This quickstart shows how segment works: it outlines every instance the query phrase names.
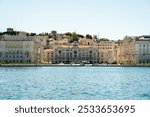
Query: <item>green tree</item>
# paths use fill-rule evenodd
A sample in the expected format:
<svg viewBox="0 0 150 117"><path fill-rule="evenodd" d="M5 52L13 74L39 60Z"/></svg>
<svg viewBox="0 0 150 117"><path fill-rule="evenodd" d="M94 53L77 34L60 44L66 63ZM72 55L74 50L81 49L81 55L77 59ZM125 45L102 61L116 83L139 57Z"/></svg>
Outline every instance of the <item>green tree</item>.
<svg viewBox="0 0 150 117"><path fill-rule="evenodd" d="M111 41L109 39L105 38L100 38L99 41Z"/></svg>
<svg viewBox="0 0 150 117"><path fill-rule="evenodd" d="M78 43L79 38L77 34L75 33L77 32L73 32L71 35L70 40L69 38L69 43L71 43L75 41L77 41Z"/></svg>
<svg viewBox="0 0 150 117"><path fill-rule="evenodd" d="M69 32L63 34L71 37L72 34Z"/></svg>
<svg viewBox="0 0 150 117"><path fill-rule="evenodd" d="M78 34L76 35L80 38L84 38L84 36L80 34Z"/></svg>
<svg viewBox="0 0 150 117"><path fill-rule="evenodd" d="M86 38L91 39L92 39L92 36L90 34L86 34Z"/></svg>
<svg viewBox="0 0 150 117"><path fill-rule="evenodd" d="M37 34L35 33L30 33L30 36L35 36Z"/></svg>

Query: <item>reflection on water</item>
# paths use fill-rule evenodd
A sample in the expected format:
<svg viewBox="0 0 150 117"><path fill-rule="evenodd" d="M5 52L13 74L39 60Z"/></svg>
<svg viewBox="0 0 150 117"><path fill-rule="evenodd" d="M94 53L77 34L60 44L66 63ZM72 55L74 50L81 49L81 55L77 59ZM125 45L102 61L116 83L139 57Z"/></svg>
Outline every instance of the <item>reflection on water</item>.
<svg viewBox="0 0 150 117"><path fill-rule="evenodd" d="M148 67L91 67L17 67L0 67L0 99L41 99L45 100L56 99L95 99L93 100L100 99L150 99L150 68Z"/></svg>

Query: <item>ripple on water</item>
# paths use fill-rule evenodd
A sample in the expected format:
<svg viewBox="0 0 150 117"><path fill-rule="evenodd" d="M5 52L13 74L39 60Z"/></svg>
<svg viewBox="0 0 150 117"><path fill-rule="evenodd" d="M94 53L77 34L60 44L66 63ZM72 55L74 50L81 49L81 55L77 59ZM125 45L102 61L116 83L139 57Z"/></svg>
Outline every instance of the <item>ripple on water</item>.
<svg viewBox="0 0 150 117"><path fill-rule="evenodd" d="M120 68L110 67L112 68L106 67L77 67L79 68L73 67L39 67L33 68L35 67L27 68L29 67L17 68L9 68L0 68L0 99L41 99L45 100L54 99L150 99L150 80L149 75L150 77L150 68L148 67L142 68L144 67L126 67Z"/></svg>
<svg viewBox="0 0 150 117"><path fill-rule="evenodd" d="M140 97L143 99L150 99L150 94L148 93L143 93L139 95L141 96Z"/></svg>

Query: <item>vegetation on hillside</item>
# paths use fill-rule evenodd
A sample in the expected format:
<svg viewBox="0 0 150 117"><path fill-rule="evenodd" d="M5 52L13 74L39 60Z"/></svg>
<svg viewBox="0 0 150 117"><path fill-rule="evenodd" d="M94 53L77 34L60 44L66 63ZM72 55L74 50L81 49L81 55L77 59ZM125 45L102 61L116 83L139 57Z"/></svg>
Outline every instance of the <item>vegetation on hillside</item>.
<svg viewBox="0 0 150 117"><path fill-rule="evenodd" d="M75 41L78 42L79 38L77 34L75 33L77 32L73 32L72 34L71 32L71 36L69 40L69 43L71 43Z"/></svg>
<svg viewBox="0 0 150 117"><path fill-rule="evenodd" d="M100 38L99 41L111 41L109 39L105 38Z"/></svg>

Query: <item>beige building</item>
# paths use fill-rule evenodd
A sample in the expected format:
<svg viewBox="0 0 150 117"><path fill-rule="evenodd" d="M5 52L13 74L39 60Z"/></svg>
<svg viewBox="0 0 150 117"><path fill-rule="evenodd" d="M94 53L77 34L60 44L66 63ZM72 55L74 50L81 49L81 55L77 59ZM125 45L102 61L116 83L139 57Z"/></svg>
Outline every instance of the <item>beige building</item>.
<svg viewBox="0 0 150 117"><path fill-rule="evenodd" d="M100 58L99 62L102 63L114 63L115 61L114 55L115 41L100 41L98 44L98 49L100 53L100 55L99 60Z"/></svg>
<svg viewBox="0 0 150 117"><path fill-rule="evenodd" d="M5 34L1 35L0 40L0 62L3 63L3 62L8 63L37 63L42 61L42 46L40 42L36 40L36 36L27 36L26 33L22 32L18 32L16 35L11 29L7 30L7 31L8 33ZM15 34L9 34L10 33L12 33L13 32ZM11 31L11 32L9 32L8 31Z"/></svg>
<svg viewBox="0 0 150 117"><path fill-rule="evenodd" d="M47 57L43 60L46 62L59 63L63 62L64 63L81 63L84 61L90 63L113 63L117 61L115 55L116 54L114 51L115 46L116 46L114 41L102 41L98 42L94 39L92 39L80 38L78 42L79 43L73 44L75 43L70 44L67 39L57 40L59 41L53 40L51 42L51 49L48 49L44 50L44 57ZM52 53L52 57L51 55ZM47 58L48 57L50 58Z"/></svg>
<svg viewBox="0 0 150 117"><path fill-rule="evenodd" d="M94 47L98 46L98 41L97 43L95 39L94 39L80 38L78 44L81 45L86 46L90 46Z"/></svg>
<svg viewBox="0 0 150 117"><path fill-rule="evenodd" d="M133 64L148 63L150 63L150 36L138 36L140 37L134 36L126 36L122 41L120 47L120 53L119 58L120 63Z"/></svg>
<svg viewBox="0 0 150 117"><path fill-rule="evenodd" d="M132 36L128 37L130 36L126 36L122 41L120 47L120 56L119 54L120 59L120 63L126 64L130 63L129 64L137 62L136 61L135 59L136 57L135 53L136 49L135 51L136 46L135 48L136 38L138 37Z"/></svg>
<svg viewBox="0 0 150 117"><path fill-rule="evenodd" d="M115 43L115 46L113 50L113 63L120 64L120 56L119 58L120 52L120 46L118 42L116 45Z"/></svg>
<svg viewBox="0 0 150 117"><path fill-rule="evenodd" d="M99 41L96 39L81 38L81 36L77 41L79 42L76 42L70 43L70 37L62 34L56 35L56 31L53 31L53 33L44 35L37 35L33 33L31 34L25 32L15 31L11 28L7 28L7 32L0 33L0 63L42 63L44 62L57 64L62 63L90 63L94 64L101 63L106 63L111 64L116 63L127 64L131 64L150 63L150 36L144 35L146 36L127 36L122 40L118 41L118 44L114 41L109 41L105 40L103 41ZM53 38L53 36L55 37L57 38Z"/></svg>
<svg viewBox="0 0 150 117"><path fill-rule="evenodd" d="M71 44L69 45L62 45L55 47L53 48L55 49L48 49L44 51L45 60L54 63L58 64L59 63L84 63L82 62L89 63L98 63L99 61L99 53L97 49L98 48L93 47L77 45L76 44L72 45Z"/></svg>
<svg viewBox="0 0 150 117"><path fill-rule="evenodd" d="M44 56L43 61L46 63L55 63L54 49L45 49L44 52Z"/></svg>

